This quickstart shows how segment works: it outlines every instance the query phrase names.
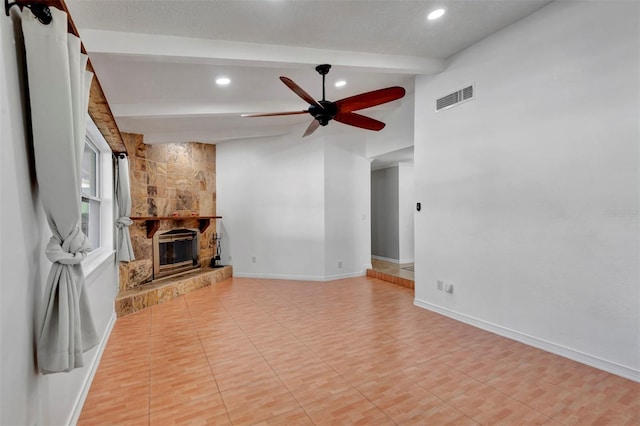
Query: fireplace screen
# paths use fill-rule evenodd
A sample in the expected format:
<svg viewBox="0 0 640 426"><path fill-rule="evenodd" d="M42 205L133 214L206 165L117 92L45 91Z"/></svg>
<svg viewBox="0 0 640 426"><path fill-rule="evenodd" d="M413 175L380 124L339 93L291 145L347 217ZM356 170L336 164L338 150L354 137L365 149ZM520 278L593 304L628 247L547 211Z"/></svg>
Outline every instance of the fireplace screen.
<svg viewBox="0 0 640 426"><path fill-rule="evenodd" d="M176 229L163 232L158 232L154 235L153 240L154 257L153 278L155 279L185 271L199 267L198 247L199 231L196 229Z"/></svg>

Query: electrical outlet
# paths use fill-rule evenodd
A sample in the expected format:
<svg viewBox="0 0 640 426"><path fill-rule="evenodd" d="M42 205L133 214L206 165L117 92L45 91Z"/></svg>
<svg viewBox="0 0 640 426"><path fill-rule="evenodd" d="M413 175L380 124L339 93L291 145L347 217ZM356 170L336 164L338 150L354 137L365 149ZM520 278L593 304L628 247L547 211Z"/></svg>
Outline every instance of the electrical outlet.
<svg viewBox="0 0 640 426"><path fill-rule="evenodd" d="M437 280L437 289L442 291L443 289L443 281L441 280Z"/></svg>
<svg viewBox="0 0 640 426"><path fill-rule="evenodd" d="M448 284L444 286L444 291L451 294L453 293L454 288L453 284Z"/></svg>
<svg viewBox="0 0 640 426"><path fill-rule="evenodd" d="M256 258L254 255L252 258L252 263L256 263Z"/></svg>
<svg viewBox="0 0 640 426"><path fill-rule="evenodd" d="M342 261L338 261L338 268L342 268L343 267L343 263Z"/></svg>

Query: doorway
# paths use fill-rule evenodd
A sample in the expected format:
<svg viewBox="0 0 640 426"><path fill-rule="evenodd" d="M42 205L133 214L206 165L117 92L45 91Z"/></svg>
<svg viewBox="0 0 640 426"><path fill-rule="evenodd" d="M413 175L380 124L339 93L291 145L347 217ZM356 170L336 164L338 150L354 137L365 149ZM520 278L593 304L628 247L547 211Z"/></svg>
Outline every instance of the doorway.
<svg viewBox="0 0 640 426"><path fill-rule="evenodd" d="M413 167L413 146L408 149L404 149L375 158L372 162L371 179L371 249L373 270L401 278L413 280L414 276L414 211L415 197L414 192L415 182Z"/></svg>

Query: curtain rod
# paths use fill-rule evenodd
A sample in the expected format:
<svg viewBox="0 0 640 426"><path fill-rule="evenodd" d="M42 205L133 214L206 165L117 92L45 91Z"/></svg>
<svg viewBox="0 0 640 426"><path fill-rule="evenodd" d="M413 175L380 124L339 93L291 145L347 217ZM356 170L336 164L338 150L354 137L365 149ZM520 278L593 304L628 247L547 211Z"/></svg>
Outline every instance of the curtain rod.
<svg viewBox="0 0 640 426"><path fill-rule="evenodd" d="M18 6L22 10L23 6L29 8L34 15L42 24L46 25L50 24L52 20L52 16L48 5L44 2L37 2L35 1L31 3L27 1L22 0L18 0L11 2L8 0L4 0L5 6L5 10L6 16L10 16L10 9L14 6Z"/></svg>
<svg viewBox="0 0 640 426"><path fill-rule="evenodd" d="M64 0L4 0L6 16L10 16L10 10L13 6L17 6L21 10L25 7L31 10L34 15L42 24L47 25L51 24L52 18L50 8L54 7L67 13L67 31L72 34L79 37L79 33L70 15ZM81 44L82 53L87 54L83 44Z"/></svg>

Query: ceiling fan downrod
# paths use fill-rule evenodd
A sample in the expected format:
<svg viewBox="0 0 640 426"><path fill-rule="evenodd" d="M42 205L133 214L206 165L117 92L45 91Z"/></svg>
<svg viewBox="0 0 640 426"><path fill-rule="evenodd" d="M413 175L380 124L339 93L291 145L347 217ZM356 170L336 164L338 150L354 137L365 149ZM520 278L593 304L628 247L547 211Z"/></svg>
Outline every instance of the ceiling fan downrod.
<svg viewBox="0 0 640 426"><path fill-rule="evenodd" d="M322 87L322 101L325 101L325 77L328 73L332 65L328 64L321 64L323 65L319 65L315 68L318 73L322 75L323 82Z"/></svg>
<svg viewBox="0 0 640 426"><path fill-rule="evenodd" d="M331 68L331 64L322 64L315 67L316 71L322 76L322 100L317 102L322 106L318 107L314 105L310 106L309 113L318 121L320 125L325 126L327 125L329 121L333 119L337 112L337 109L334 103L326 100L325 89L325 77Z"/></svg>

